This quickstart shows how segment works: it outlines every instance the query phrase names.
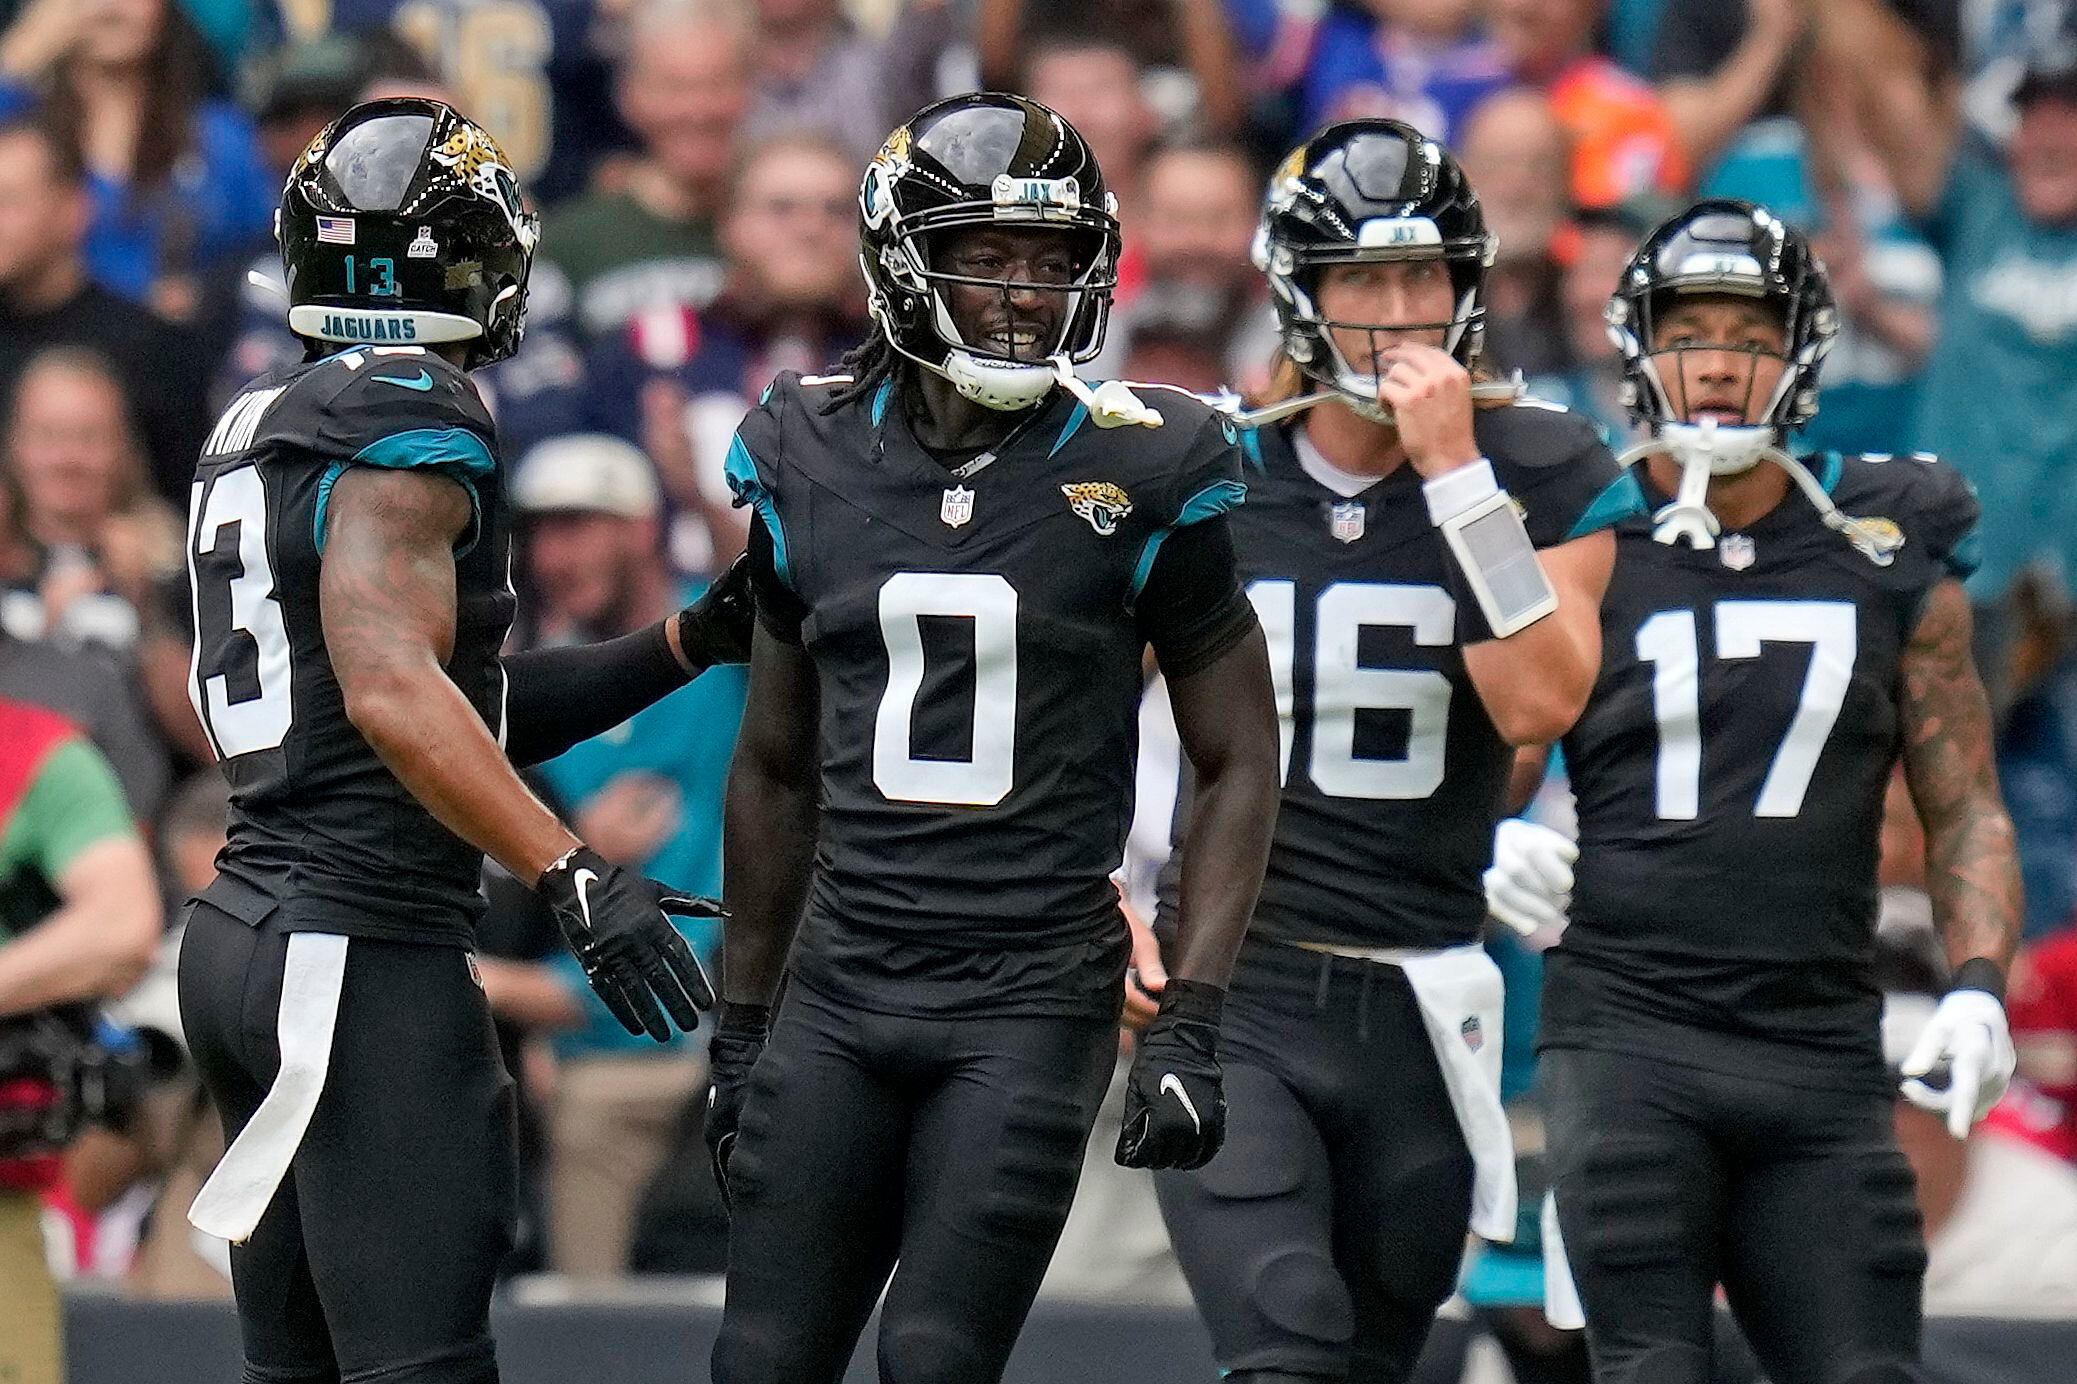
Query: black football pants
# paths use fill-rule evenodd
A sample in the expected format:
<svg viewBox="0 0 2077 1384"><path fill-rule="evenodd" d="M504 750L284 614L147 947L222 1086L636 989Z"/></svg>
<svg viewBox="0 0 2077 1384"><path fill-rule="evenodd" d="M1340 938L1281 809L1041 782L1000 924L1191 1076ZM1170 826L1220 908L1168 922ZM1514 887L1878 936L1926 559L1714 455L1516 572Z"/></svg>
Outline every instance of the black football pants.
<svg viewBox="0 0 2077 1384"><path fill-rule="evenodd" d="M1302 1378L1396 1384L1410 1377L1437 1310L1453 1290L1466 1245L1474 1168L1410 985L1396 967L1255 941L1244 948L1224 1009L1220 1047L1229 1111L1225 1146L1204 1169L1155 1175L1164 1219L1223 1372L1232 1378Z"/></svg>
<svg viewBox="0 0 2077 1384"><path fill-rule="evenodd" d="M484 994L462 949L356 938L349 943L329 1069L314 1115L285 1178L249 1240L231 1249L232 1271L244 1345L244 1384L494 1384L498 1376L487 1318L497 1269L513 1242L517 1184L515 1091L501 1060ZM277 1021L288 936L271 919L255 928L203 902L192 907L179 962L179 998L185 1034L229 1140L235 1139L265 1094L278 1066Z"/></svg>
<svg viewBox="0 0 2077 1384"><path fill-rule="evenodd" d="M769 1046L754 1067L729 1172L732 1204L726 1310L711 1369L715 1384L831 1384L842 1375L873 1306L886 1288L878 1344L879 1376L889 1384L987 1384L1000 1378L1052 1254L1073 1197L1084 1147L1116 1058L1116 1016L908 1018L845 1008L797 981L790 987Z"/></svg>
<svg viewBox="0 0 2077 1384"><path fill-rule="evenodd" d="M1911 1169L1894 1142L1891 1098L1880 1092L1806 1088L1622 1053L1560 1048L1543 1054L1539 1078L1546 1098L1551 1170L1564 1242L1587 1318L1587 1338L1597 1384L1709 1384L1714 1290L1722 1283L1732 1312L1774 1384L1913 1384L1920 1379L1921 1290L1926 1258Z"/></svg>

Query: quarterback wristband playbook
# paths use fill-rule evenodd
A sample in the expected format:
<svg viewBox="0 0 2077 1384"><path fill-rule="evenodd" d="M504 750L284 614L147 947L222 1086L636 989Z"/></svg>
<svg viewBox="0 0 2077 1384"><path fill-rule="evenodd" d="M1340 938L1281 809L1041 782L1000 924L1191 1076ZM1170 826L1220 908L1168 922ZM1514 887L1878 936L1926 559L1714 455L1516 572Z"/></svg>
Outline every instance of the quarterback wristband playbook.
<svg viewBox="0 0 2077 1384"><path fill-rule="evenodd" d="M1441 533L1449 554L1445 566L1448 583L1457 602L1460 640L1467 643L1514 635L1556 610L1558 600L1510 496L1498 486L1490 461L1483 458L1425 482L1422 488L1431 521Z"/></svg>

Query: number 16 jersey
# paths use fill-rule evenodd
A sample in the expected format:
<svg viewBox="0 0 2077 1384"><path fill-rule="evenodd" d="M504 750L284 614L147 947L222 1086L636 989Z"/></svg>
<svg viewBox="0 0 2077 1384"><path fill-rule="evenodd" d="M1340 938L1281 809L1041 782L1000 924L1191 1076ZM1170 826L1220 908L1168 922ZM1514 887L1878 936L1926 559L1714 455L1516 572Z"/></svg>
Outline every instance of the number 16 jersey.
<svg viewBox="0 0 2077 1384"><path fill-rule="evenodd" d="M188 549L197 638L189 694L232 788L231 824L209 901L253 925L280 908L289 929L470 946L480 905L481 854L446 830L404 788L349 719L327 648L320 610L319 580L333 486L349 467L410 468L445 475L469 492L473 516L456 549L456 631L445 671L495 735L502 735L504 681L498 655L515 607L508 579L508 523L493 425L470 379L457 367L422 348L354 348L260 378L234 399L206 442L192 485Z"/></svg>
<svg viewBox="0 0 2077 1384"><path fill-rule="evenodd" d="M1878 560L1829 529L1793 488L1771 512L1707 550L1656 543L1648 517L1619 527L1617 563L1603 605L1603 665L1586 710L1562 744L1579 814L1580 846L1569 928L1550 957L1541 1032L1544 1046L1638 1046L1673 1058L1687 1029L1730 1035L1740 1065L1801 1083L1882 1080L1875 1035L1879 998L1869 972L1877 901L1876 864L1886 785L1901 748L1899 679L1903 653L1934 584L1967 571L1977 504L1959 473L1929 458L1820 455L1805 460L1841 510L1902 535L1901 547ZM1811 1062L1828 1051L1841 1063Z"/></svg>
<svg viewBox="0 0 2077 1384"><path fill-rule="evenodd" d="M1224 513L1242 499L1236 431L1194 396L1148 389L1164 425L1100 429L1078 402L1058 390L992 450L950 468L917 443L891 386L825 411L848 380L805 381L786 373L742 425L727 468L739 501L755 506L777 580L788 592L819 681L822 820L814 879L793 963L794 975L848 1003L900 1013L1079 1012L1114 1003L1126 945L1110 874L1119 863L1131 807L1139 693L1153 601L1138 609L1163 548L1176 532ZM1229 562L1219 588L1202 593L1249 618Z"/></svg>

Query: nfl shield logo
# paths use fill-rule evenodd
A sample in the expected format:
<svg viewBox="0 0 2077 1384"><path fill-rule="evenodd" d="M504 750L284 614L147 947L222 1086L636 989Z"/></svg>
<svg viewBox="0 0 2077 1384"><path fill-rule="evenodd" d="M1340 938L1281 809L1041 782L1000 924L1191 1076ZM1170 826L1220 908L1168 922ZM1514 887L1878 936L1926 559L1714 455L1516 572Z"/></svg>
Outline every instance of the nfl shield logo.
<svg viewBox="0 0 2077 1384"><path fill-rule="evenodd" d="M948 526L955 528L965 525L971 519L974 505L974 492L968 488L957 486L944 490L940 514L941 520Z"/></svg>
<svg viewBox="0 0 2077 1384"><path fill-rule="evenodd" d="M1333 537L1346 544L1355 542L1364 535L1366 520L1366 510L1363 503L1348 501L1333 504L1330 513L1330 530Z"/></svg>
<svg viewBox="0 0 2077 1384"><path fill-rule="evenodd" d="M1462 1038L1471 1052L1476 1053L1483 1048L1483 1033L1480 1018L1475 1014L1464 1019L1460 1028Z"/></svg>
<svg viewBox="0 0 2077 1384"><path fill-rule="evenodd" d="M1732 571L1742 571L1752 567L1756 557L1756 548L1753 540L1747 534L1735 533L1724 536L1717 545L1722 564Z"/></svg>

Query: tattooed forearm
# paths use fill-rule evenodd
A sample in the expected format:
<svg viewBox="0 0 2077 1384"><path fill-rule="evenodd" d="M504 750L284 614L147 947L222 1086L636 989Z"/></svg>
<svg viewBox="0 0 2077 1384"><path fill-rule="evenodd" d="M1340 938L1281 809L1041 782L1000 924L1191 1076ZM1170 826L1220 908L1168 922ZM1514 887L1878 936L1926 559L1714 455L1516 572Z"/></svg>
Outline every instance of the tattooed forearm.
<svg viewBox="0 0 2077 1384"><path fill-rule="evenodd" d="M576 841L519 780L483 720L442 669L452 652L456 614L456 580L452 546L470 519L470 501L458 484L436 476L352 466L334 484L320 578L320 610L326 649L351 721L405 788L441 823L529 884Z"/></svg>
<svg viewBox="0 0 2077 1384"><path fill-rule="evenodd" d="M1971 657L1971 619L1961 584L1949 578L1936 587L1904 653L1900 681L1904 768L1912 797L1924 824L1927 846L1927 888L1951 964L1982 956L2009 967L2018 941L2022 918L2021 882L2012 826L1998 788L1987 699Z"/></svg>

